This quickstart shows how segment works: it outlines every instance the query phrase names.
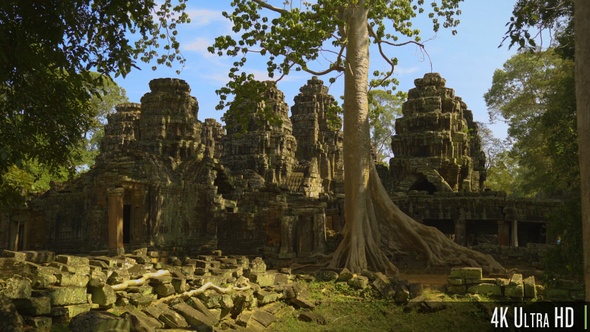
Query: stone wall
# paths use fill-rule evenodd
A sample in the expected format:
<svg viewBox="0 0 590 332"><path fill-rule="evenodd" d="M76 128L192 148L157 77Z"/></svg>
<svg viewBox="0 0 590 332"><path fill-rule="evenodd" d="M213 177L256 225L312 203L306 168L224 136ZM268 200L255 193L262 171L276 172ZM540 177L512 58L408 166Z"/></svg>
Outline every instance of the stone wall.
<svg viewBox="0 0 590 332"><path fill-rule="evenodd" d="M139 104L130 103L119 105L116 113L109 115L100 152L92 169L78 178L65 184L55 184L51 190L31 202L30 207L1 216L4 232L0 234L4 247L26 249L52 249L61 253L88 252L119 253L147 246L184 251L191 254L220 248L229 253L256 254L283 258L302 257L333 250L338 243L344 223L342 144L341 121L334 114L335 101L321 81L314 76L300 90L291 109L292 116L282 94L273 82L259 82L253 95L241 96L226 116L227 128L212 119L198 120L198 104L186 82L176 79L158 79L150 82L150 92L146 93ZM482 191L484 159L472 114L438 74L427 74L416 83L403 107L404 117L396 121L397 134L393 139L395 157L391 161L391 168L379 167L379 172L395 203L406 213L420 222L436 227L463 245L473 245L482 233L497 244L516 246L542 240L538 236L549 213L559 202L509 199L500 193ZM275 116L272 121L264 116L269 113Z"/></svg>
<svg viewBox="0 0 590 332"><path fill-rule="evenodd" d="M395 157L390 160L390 169L393 179L393 185L396 191L423 190L430 192L475 191L482 191L485 178L485 156L481 151L481 144L471 111L467 109L466 105L455 93L453 89L445 87L445 80L438 73L430 73L415 81L415 88L410 89L407 100L402 107L403 117L396 120L396 133L392 138L392 147Z"/></svg>

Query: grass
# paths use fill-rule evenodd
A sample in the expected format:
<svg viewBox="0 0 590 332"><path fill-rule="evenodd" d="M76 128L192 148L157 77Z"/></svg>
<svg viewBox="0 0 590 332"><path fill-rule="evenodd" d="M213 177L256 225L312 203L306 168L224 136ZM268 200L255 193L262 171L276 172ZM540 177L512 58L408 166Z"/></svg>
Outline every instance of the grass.
<svg viewBox="0 0 590 332"><path fill-rule="evenodd" d="M286 331L290 332L305 331L436 331L491 331L494 327L490 324L494 303L485 298L479 297L451 297L438 293L425 293L424 296L438 303L439 310L425 312L417 306L411 309L403 305L399 305L392 301L377 298L370 289L361 291L353 290L345 284L336 284L332 282L311 282L309 286L309 299L315 301L317 305L313 312L321 315L327 320L325 325L314 322L304 322L297 319L299 311L285 311L279 319L269 328L273 331Z"/></svg>

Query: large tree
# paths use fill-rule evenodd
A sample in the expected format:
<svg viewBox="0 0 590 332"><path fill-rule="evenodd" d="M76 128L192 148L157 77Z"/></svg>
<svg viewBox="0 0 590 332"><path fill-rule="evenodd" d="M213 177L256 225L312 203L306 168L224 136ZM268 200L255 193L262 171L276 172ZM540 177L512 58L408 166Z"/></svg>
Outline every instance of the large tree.
<svg viewBox="0 0 590 332"><path fill-rule="evenodd" d="M512 142L508 158L515 161L513 185L515 193L528 196L552 196L556 194L578 189L579 177L577 163L576 107L574 91L574 65L572 60L563 58L551 48L546 50L533 52L520 52L508 60L502 68L495 70L491 87L484 96L492 120L501 119L508 124L508 138Z"/></svg>
<svg viewBox="0 0 590 332"><path fill-rule="evenodd" d="M369 86L388 85L398 59L387 57L385 47L410 43L419 44L418 30L411 28L411 18L424 11L424 1L346 0L320 0L311 4L304 2L300 8L292 2L276 6L262 0L238 0L232 2L234 13L223 13L232 23L234 32L240 34L237 40L232 35L218 37L209 51L238 57L229 75L232 80L220 91L222 104L227 104L227 93L240 94L240 88L253 77L239 70L247 61L247 53L256 52L268 58L268 72L271 77L277 72L282 76L289 74L292 69L305 71L317 75L329 74L344 75L344 158L345 180L345 223L342 242L333 254L330 265L336 267L346 267L355 272L366 269L396 273L397 269L388 257L402 250L418 252L432 265L460 264L481 266L488 270L501 269L500 265L490 257L455 244L436 229L416 222L401 211L391 200L382 185L371 156L368 96ZM458 5L461 0L432 1L430 16L433 20L435 32L442 25L446 27L456 27L455 15L460 13ZM383 73L376 72L376 78L369 83L369 49L371 43L375 43L379 53L391 67ZM331 63L326 68L313 69L312 63L321 56L323 60L331 55ZM406 42L400 42L399 38L412 38Z"/></svg>
<svg viewBox="0 0 590 332"><path fill-rule="evenodd" d="M155 58L158 63L169 64L175 60L183 60L179 55L179 45L176 39L176 25L187 21L184 0L171 1L141 0L122 1L100 0L2 0L0 4L0 175L13 166L19 167L30 159L44 166L57 170L64 165L73 165L77 148L83 140L86 132L91 129L95 113L90 106L92 96L101 94L102 81L109 76L126 75L136 64L138 60L149 61ZM91 75L90 70L96 71L103 75L98 77ZM165 51L159 53L160 43Z"/></svg>
<svg viewBox="0 0 590 332"><path fill-rule="evenodd" d="M590 2L583 0L575 0L575 57L576 79L576 97L579 144L579 159L581 184L582 220L583 232L584 256L585 301L590 301L590 66L587 61L590 57Z"/></svg>

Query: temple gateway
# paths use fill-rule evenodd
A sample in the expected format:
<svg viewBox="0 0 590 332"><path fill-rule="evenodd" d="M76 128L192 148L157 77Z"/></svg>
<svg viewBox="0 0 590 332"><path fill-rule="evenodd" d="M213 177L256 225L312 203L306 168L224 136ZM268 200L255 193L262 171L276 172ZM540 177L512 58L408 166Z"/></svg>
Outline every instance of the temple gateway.
<svg viewBox="0 0 590 332"><path fill-rule="evenodd" d="M264 82L263 103L239 106L250 119L247 124L224 127L213 119L198 120L198 103L186 82L178 79L156 79L149 82L150 91L141 98L141 103L121 104L108 118L96 163L90 170L74 180L53 186L51 190L32 200L27 208L0 215L0 247L16 250L50 250L62 253L106 252L117 255L143 246L194 254L220 249L225 253L258 254L282 258L304 257L336 248L344 222L342 143L341 123L329 118L328 109L336 103L321 80L313 76L300 90L290 110L281 91L271 82ZM462 245L474 245L481 242L514 247L551 241L545 236L545 226L549 215L560 203L554 200L508 198L504 193L485 190L485 157L472 113L438 73L430 73L416 80L403 107L403 117L396 120L396 134L391 138L394 155L389 166L379 165L380 177L395 203L406 213L420 222L436 227ZM266 121L259 114L270 109L281 121ZM238 119L227 117L226 123L237 123Z"/></svg>

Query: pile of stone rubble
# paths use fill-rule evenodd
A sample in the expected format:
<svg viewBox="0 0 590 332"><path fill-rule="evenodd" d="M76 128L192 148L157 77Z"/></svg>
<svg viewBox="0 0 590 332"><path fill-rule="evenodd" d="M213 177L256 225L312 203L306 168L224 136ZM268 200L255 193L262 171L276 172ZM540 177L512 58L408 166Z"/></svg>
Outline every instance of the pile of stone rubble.
<svg viewBox="0 0 590 332"><path fill-rule="evenodd" d="M191 258L170 257L165 253L141 249L121 257L56 255L51 252L30 251L18 252L5 250L0 262L0 321L16 330L51 331L52 326L67 326L73 331L133 331L184 330L227 330L260 331L267 329L279 316L298 310L299 320L325 322L324 318L312 311L316 304L308 299L307 281L311 279L330 280L346 283L353 288L373 287L383 295L401 302L409 300L410 294L407 286L393 282L381 273L352 274L345 269L316 271L315 277L292 274L290 269L268 270L262 258L249 259L245 256L222 256L220 252Z"/></svg>

